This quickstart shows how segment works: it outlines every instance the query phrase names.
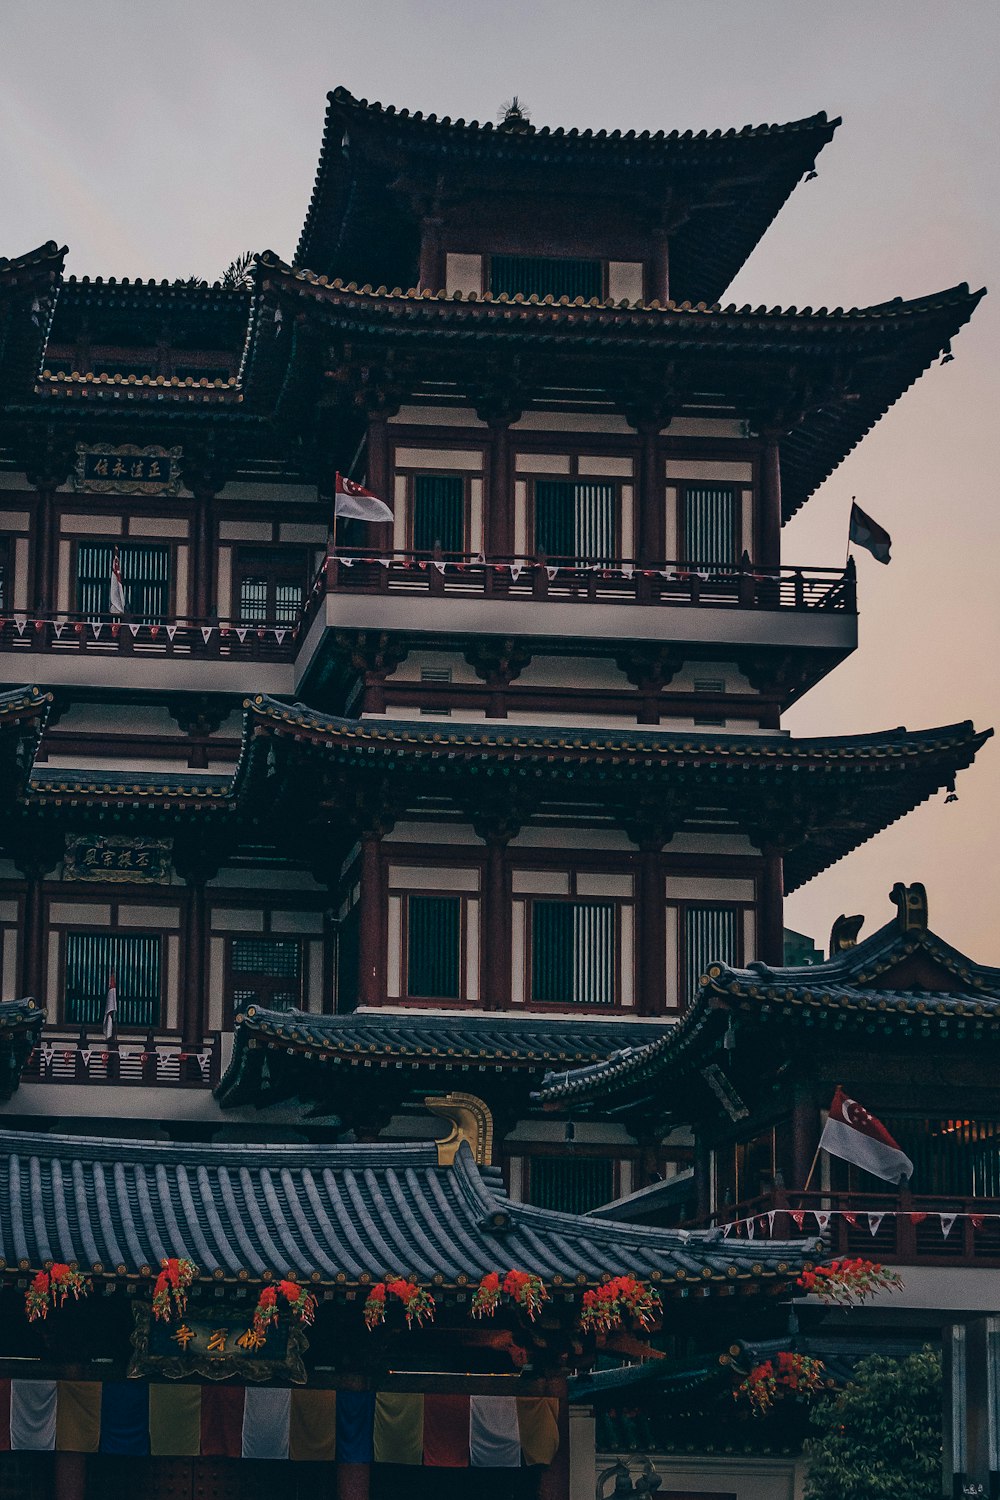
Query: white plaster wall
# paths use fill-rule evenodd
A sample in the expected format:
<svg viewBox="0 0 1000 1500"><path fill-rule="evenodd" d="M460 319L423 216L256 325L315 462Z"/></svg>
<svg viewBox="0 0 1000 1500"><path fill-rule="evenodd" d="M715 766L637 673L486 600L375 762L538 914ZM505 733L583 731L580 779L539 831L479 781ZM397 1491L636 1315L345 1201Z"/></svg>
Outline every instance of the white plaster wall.
<svg viewBox="0 0 1000 1500"><path fill-rule="evenodd" d="M399 425L427 425L443 429L452 428L473 428L486 429L488 425L478 417L474 409L469 407L430 405L403 405L395 416L389 419L390 424Z"/></svg>
<svg viewBox="0 0 1000 1500"><path fill-rule="evenodd" d="M643 298L643 265L641 261L609 261L607 271L608 297L616 301L641 302Z"/></svg>
<svg viewBox="0 0 1000 1500"><path fill-rule="evenodd" d="M612 435L634 435L635 431L622 415L611 412L593 413L543 410L533 409L524 413L518 421L512 424L512 430L551 432L581 432Z"/></svg>
<svg viewBox="0 0 1000 1500"><path fill-rule="evenodd" d="M449 296L459 292L465 296L474 293L478 296L483 292L483 255L453 253L449 252L446 256L446 289Z"/></svg>
<svg viewBox="0 0 1000 1500"><path fill-rule="evenodd" d="M481 450L436 449L428 446L412 448L397 445L394 456L394 467L433 472L444 470L468 470L481 471L483 467L483 454Z"/></svg>

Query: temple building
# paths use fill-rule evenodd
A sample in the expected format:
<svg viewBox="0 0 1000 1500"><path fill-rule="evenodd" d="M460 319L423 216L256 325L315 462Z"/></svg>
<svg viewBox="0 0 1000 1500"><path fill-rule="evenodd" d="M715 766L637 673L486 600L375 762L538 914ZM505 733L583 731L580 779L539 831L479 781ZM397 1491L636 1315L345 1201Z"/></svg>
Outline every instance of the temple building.
<svg viewBox="0 0 1000 1500"><path fill-rule="evenodd" d="M785 558L781 529L916 379L941 359L983 295L964 286L858 309L727 306L725 290L840 122L812 119L709 133L599 132L538 128L515 106L495 128L375 105L331 93L313 194L293 259L264 250L214 284L68 278L55 243L0 264L0 1192L0 1451L3 1500L313 1493L335 1462L340 1499L463 1494L469 1465L495 1500L591 1500L601 1463L629 1451L605 1392L640 1377L654 1394L726 1391L752 1351L786 1336L789 1290L834 1227L795 1219L836 1053L816 1059L803 1026L854 1027L841 991L869 983L866 944L802 969L810 999L768 1000L784 985L784 896L956 781L991 733L968 723L796 739L782 715L858 647L855 565ZM886 936L877 955L898 990L994 983L941 945L904 959ZM655 1288L669 1314L588 1334L581 1297L621 1275ZM546 1294L542 1314L508 1291L496 1325L469 1320L479 1282L493 1272L530 1275ZM795 1432L788 1459L755 1459L727 1481L736 1500L796 1493ZM90 1278L90 1295L26 1324L18 1304L56 1264ZM278 1284L302 1288L258 1346L240 1345L259 1294ZM381 520L335 514L340 475L382 502ZM879 998L879 1036L921 1032L910 1004ZM934 1000L934 1028L968 1032L972 1003ZM397 1281L436 1302L429 1326L391 1303ZM389 1284L391 1317L365 1332L361 1312ZM705 1491L681 1470L660 1494ZM161 1262L176 1280L153 1292Z"/></svg>

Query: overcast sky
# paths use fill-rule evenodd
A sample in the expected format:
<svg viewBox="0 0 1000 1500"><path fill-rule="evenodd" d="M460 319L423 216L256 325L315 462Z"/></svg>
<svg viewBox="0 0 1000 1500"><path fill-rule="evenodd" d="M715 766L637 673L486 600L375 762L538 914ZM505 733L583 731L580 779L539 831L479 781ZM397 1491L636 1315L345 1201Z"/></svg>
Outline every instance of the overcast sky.
<svg viewBox="0 0 1000 1500"><path fill-rule="evenodd" d="M51 238L69 245L69 274L215 278L239 251L269 247L290 258L305 214L319 152L326 93L340 83L360 96L456 117L487 119L516 91L537 124L626 129L719 128L802 117L823 108L845 122L819 160L819 179L800 186L728 294L756 305L854 305L925 294L965 281L997 288L955 343L955 363L930 370L784 530L785 561L824 565L843 560L851 495L892 533L894 560L888 568L860 555L861 648L785 721L798 734L861 732L899 725L915 728L972 718L979 726L1000 722L1000 575L998 359L1000 206L997 100L1000 95L1000 6L992 0L740 0L365 0L0 0L0 254L16 255ZM1000 750L993 741L959 782L958 804L936 798L804 888L787 902L787 921L824 942L838 912L865 912L869 932L889 915L887 892L896 879L928 884L932 927L971 956L1000 965Z"/></svg>

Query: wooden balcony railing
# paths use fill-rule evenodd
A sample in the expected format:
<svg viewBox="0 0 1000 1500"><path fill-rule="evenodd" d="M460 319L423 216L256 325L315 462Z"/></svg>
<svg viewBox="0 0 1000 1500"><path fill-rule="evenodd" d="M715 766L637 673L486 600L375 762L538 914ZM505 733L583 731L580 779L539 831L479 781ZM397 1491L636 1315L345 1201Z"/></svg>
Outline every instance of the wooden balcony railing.
<svg viewBox="0 0 1000 1500"><path fill-rule="evenodd" d="M888 1263L907 1264L1000 1266L1000 1198L970 1195L914 1195L905 1191L878 1193L804 1192L776 1189L770 1193L727 1206L708 1217L687 1223L686 1228L728 1227L726 1237L746 1239L813 1239L820 1233L833 1256L859 1256Z"/></svg>
<svg viewBox="0 0 1000 1500"><path fill-rule="evenodd" d="M351 554L343 550L328 556L306 607L307 623L323 594L379 593L523 601L544 601L762 610L856 612L856 596L854 568L759 568L746 558L730 567L706 568L675 561L645 568L623 558L596 565L583 565L571 558L514 556L487 560L463 554L392 552Z"/></svg>
<svg viewBox="0 0 1000 1500"><path fill-rule="evenodd" d="M167 1087L210 1088L218 1082L221 1075L220 1037L218 1033L207 1035L198 1049L185 1049L177 1037L154 1032L121 1035L109 1043L101 1033L83 1030L46 1033L25 1064L22 1076L23 1083L104 1085L118 1086L131 1084Z"/></svg>
<svg viewBox="0 0 1000 1500"><path fill-rule="evenodd" d="M85 655L90 659L127 656L170 659L287 662L294 659L301 624L254 624L226 619L200 619L183 617L153 621L49 611L37 617L17 615L0 619L0 651L9 652Z"/></svg>

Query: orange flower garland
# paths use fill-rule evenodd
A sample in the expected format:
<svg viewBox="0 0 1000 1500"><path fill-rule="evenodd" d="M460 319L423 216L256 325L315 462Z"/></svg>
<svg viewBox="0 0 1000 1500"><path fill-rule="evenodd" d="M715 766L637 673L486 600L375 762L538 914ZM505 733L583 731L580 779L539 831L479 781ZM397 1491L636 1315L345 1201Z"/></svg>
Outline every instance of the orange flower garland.
<svg viewBox="0 0 1000 1500"><path fill-rule="evenodd" d="M544 1285L539 1277L531 1273L512 1269L501 1279L500 1274L494 1270L483 1276L473 1297L470 1313L474 1318L494 1317L501 1299L501 1294L506 1295L524 1311L530 1320L535 1320L547 1295Z"/></svg>
<svg viewBox="0 0 1000 1500"><path fill-rule="evenodd" d="M403 1304L407 1325L410 1329L415 1321L421 1327L425 1322L434 1321L435 1305L432 1294L417 1283L399 1277L385 1282L378 1282L371 1287L364 1308L364 1322L369 1331L385 1322L387 1294L393 1296Z"/></svg>
<svg viewBox="0 0 1000 1500"><path fill-rule="evenodd" d="M154 1287L153 1306L154 1317L169 1322L175 1314L180 1317L185 1316L187 1305L187 1293L199 1273L197 1265L188 1258L169 1257L161 1260L161 1268Z"/></svg>
<svg viewBox="0 0 1000 1500"><path fill-rule="evenodd" d="M272 1285L266 1286L261 1290L253 1317L252 1332L261 1338L265 1338L270 1324L277 1321L279 1314L279 1293L285 1300L291 1315L304 1325L309 1326L314 1322L317 1306L317 1297L300 1284L289 1280L281 1280L276 1287Z"/></svg>
<svg viewBox="0 0 1000 1500"><path fill-rule="evenodd" d="M903 1286L902 1278L894 1271L877 1262L859 1258L834 1260L828 1265L805 1271L797 1279L796 1284L808 1293L816 1296L825 1302L835 1302L844 1305L860 1304L880 1290L897 1290Z"/></svg>
<svg viewBox="0 0 1000 1500"><path fill-rule="evenodd" d="M746 1399L750 1403L754 1416L765 1416L778 1398L787 1392L790 1396L809 1398L825 1388L825 1367L820 1360L787 1351L780 1351L775 1361L767 1360L754 1367L733 1393L734 1400Z"/></svg>
<svg viewBox="0 0 1000 1500"><path fill-rule="evenodd" d="M57 1262L52 1264L48 1272L42 1271L35 1275L25 1295L25 1305L28 1322L46 1319L50 1307L62 1306L70 1297L77 1300L91 1292L91 1283L82 1273L66 1264Z"/></svg>
<svg viewBox="0 0 1000 1500"><path fill-rule="evenodd" d="M606 1333L621 1325L626 1315L645 1330L651 1327L662 1305L659 1293L636 1278L629 1276L607 1278L598 1288L583 1292L580 1325L586 1331Z"/></svg>

